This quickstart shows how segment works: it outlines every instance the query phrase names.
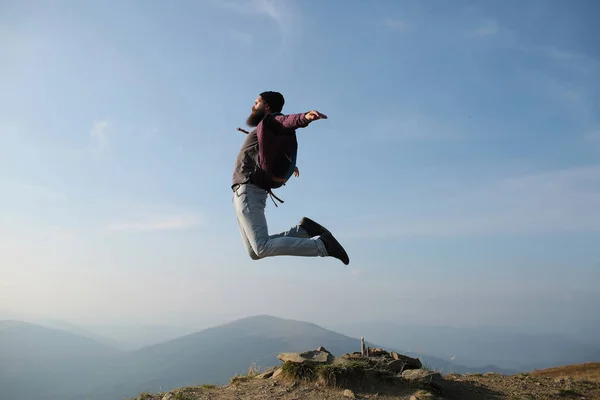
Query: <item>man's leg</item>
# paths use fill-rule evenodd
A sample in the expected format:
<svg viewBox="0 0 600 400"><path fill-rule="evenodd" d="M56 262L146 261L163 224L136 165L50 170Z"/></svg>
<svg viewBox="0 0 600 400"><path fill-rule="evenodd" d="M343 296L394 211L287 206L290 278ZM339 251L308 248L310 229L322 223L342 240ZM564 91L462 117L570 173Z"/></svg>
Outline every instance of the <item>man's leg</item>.
<svg viewBox="0 0 600 400"><path fill-rule="evenodd" d="M243 228L240 221L240 220L239 216L237 219L240 230L242 241L251 259L256 260L260 259L253 249ZM235 197L235 192L234 195Z"/></svg>
<svg viewBox="0 0 600 400"><path fill-rule="evenodd" d="M268 233L268 227L264 212L268 193L254 185L246 184L238 187L234 194L234 203L240 227L258 258L284 255L314 257L323 257L328 255L323 241L318 238L310 238L306 232L300 227L293 228L286 232L271 236Z"/></svg>
<svg viewBox="0 0 600 400"><path fill-rule="evenodd" d="M269 236L272 238L284 237L307 238L311 238L318 235L309 235L309 233L299 224L294 226L288 230L277 234L273 234Z"/></svg>
<svg viewBox="0 0 600 400"><path fill-rule="evenodd" d="M327 229L318 223L307 217L303 217L299 222L299 223L287 231L278 234L270 235L271 238L276 237L285 236L307 238L311 238L322 235L327 232L330 233Z"/></svg>

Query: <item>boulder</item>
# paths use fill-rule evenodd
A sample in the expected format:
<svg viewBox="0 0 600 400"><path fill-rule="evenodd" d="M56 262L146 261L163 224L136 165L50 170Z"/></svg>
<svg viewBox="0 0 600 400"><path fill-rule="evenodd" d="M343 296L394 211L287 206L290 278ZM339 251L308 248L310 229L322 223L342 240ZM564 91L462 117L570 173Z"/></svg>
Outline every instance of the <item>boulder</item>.
<svg viewBox="0 0 600 400"><path fill-rule="evenodd" d="M392 360L394 361L390 361L387 365L387 368L396 373L401 373L408 368L406 368L406 364L404 361L400 360Z"/></svg>
<svg viewBox="0 0 600 400"><path fill-rule="evenodd" d="M259 379L267 379L272 377L275 372L278 368L277 367L274 367L270 368L259 375L256 377Z"/></svg>
<svg viewBox="0 0 600 400"><path fill-rule="evenodd" d="M391 352L393 353L390 353L391 357L395 360L404 362L404 370L411 369L420 369L422 368L422 364L420 360L418 358L414 358L403 355L401 355L395 352Z"/></svg>
<svg viewBox="0 0 600 400"><path fill-rule="evenodd" d="M284 372L283 371L281 368L279 368L273 373L272 378L275 379Z"/></svg>
<svg viewBox="0 0 600 400"><path fill-rule="evenodd" d="M347 353L342 355L341 358L348 359L360 359L364 358L360 352L355 352L351 353Z"/></svg>
<svg viewBox="0 0 600 400"><path fill-rule="evenodd" d="M329 353L332 354L329 351L322 346L319 346L317 349L317 351Z"/></svg>
<svg viewBox="0 0 600 400"><path fill-rule="evenodd" d="M410 397L410 400L441 400L433 394L429 392L421 390L416 393Z"/></svg>
<svg viewBox="0 0 600 400"><path fill-rule="evenodd" d="M277 358L283 362L289 362L299 364L314 366L320 364L329 364L333 362L334 357L328 352L316 350L297 353L280 353Z"/></svg>
<svg viewBox="0 0 600 400"><path fill-rule="evenodd" d="M375 357L388 356L389 354L388 352L380 348L376 348L374 349L369 348L368 351L368 355L371 357Z"/></svg>
<svg viewBox="0 0 600 400"><path fill-rule="evenodd" d="M413 369L409 370L405 370L402 374L402 379L413 384L429 387L430 386L435 388L440 389L444 386L443 383L444 382L442 376L437 372L433 372L422 369Z"/></svg>
<svg viewBox="0 0 600 400"><path fill-rule="evenodd" d="M436 379L441 379L441 375L437 372L433 372L422 369L418 369L416 370L407 370L402 373L402 378L406 380L411 382L428 383Z"/></svg>

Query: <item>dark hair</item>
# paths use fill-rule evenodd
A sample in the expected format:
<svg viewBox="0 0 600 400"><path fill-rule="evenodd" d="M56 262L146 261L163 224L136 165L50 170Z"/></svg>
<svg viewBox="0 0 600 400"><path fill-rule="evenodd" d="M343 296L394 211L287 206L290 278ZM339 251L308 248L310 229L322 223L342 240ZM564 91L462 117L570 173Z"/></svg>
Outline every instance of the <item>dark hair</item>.
<svg viewBox="0 0 600 400"><path fill-rule="evenodd" d="M273 91L265 91L260 94L263 100L268 104L271 111L277 113L281 112L285 103L285 99L281 93Z"/></svg>

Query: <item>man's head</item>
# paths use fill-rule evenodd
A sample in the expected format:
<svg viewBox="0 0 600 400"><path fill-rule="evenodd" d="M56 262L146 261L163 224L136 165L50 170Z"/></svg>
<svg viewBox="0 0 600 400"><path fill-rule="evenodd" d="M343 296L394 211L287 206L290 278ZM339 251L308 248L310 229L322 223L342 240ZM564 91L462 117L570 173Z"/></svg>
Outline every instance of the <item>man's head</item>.
<svg viewBox="0 0 600 400"><path fill-rule="evenodd" d="M254 127L258 125L263 118L269 113L277 112L281 112L285 102L283 95L279 92L265 91L258 96L254 103L251 113L246 122L248 126Z"/></svg>

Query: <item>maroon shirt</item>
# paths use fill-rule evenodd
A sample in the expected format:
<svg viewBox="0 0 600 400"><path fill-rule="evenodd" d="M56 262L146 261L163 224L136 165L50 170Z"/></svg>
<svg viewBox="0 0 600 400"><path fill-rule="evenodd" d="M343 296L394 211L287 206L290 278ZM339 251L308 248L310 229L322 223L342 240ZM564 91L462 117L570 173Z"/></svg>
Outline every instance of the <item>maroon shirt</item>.
<svg viewBox="0 0 600 400"><path fill-rule="evenodd" d="M236 159L233 174L232 185L247 183L251 174L257 167L265 171L270 171L272 167L275 154L277 151L277 141L274 135L276 135L283 130L294 130L308 126L310 121L305 118L305 113L287 115L279 114L274 114L265 118L258 124L257 128L248 134L240 150Z"/></svg>

